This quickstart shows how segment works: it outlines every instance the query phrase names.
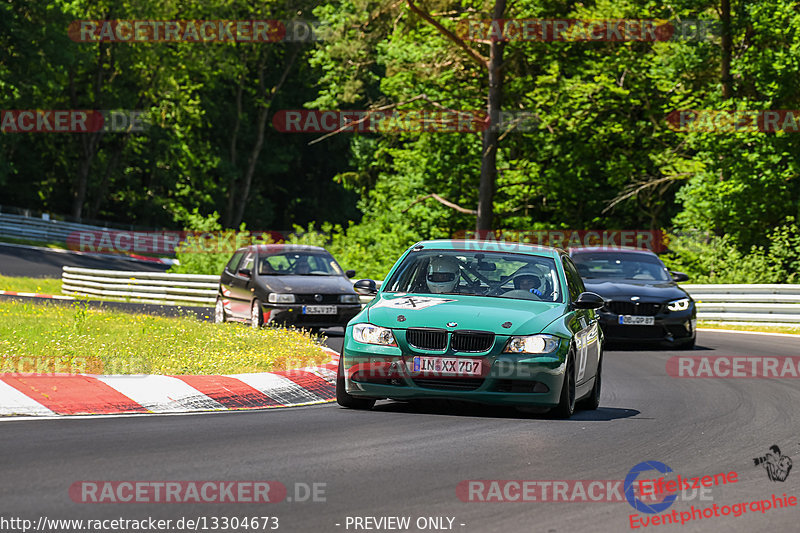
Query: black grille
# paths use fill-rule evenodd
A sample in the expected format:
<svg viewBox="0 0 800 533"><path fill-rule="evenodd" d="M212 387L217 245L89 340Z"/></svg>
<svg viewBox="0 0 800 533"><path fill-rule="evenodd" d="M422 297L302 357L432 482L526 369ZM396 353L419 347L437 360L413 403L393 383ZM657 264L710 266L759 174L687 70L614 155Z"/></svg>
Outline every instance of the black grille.
<svg viewBox="0 0 800 533"><path fill-rule="evenodd" d="M494 342L495 333L476 331L454 331L452 337L451 342L451 346L454 351L465 352L483 352L490 349Z"/></svg>
<svg viewBox="0 0 800 533"><path fill-rule="evenodd" d="M322 298L319 302L315 297L315 294L296 294L295 297L297 303L310 304L330 304L339 302L339 295L335 294L321 294Z"/></svg>
<svg viewBox="0 0 800 533"><path fill-rule="evenodd" d="M437 379L419 378L412 381L417 385L424 388L444 390L460 390L464 391L469 390L474 390L478 388L484 383L484 379L479 378L467 379L458 378L444 379Z"/></svg>
<svg viewBox="0 0 800 533"><path fill-rule="evenodd" d="M606 303L606 307L613 313L620 315L628 315L653 316L657 315L663 304L655 303L643 303L620 301L611 301Z"/></svg>
<svg viewBox="0 0 800 533"><path fill-rule="evenodd" d="M406 339L408 344L416 348L428 350L444 350L447 345L447 331L435 329L411 328L406 331Z"/></svg>

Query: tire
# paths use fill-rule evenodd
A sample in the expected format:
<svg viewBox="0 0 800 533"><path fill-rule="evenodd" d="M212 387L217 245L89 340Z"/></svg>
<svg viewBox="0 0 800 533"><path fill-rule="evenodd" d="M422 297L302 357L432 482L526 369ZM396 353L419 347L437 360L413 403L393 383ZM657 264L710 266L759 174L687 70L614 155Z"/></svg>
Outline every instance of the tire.
<svg viewBox="0 0 800 533"><path fill-rule="evenodd" d="M550 413L553 417L561 419L567 419L574 415L576 399L575 397L576 389L574 363L575 354L574 349L571 349L567 356L567 367L564 375L564 379L558 405L551 409Z"/></svg>
<svg viewBox="0 0 800 533"><path fill-rule="evenodd" d="M222 301L218 296L215 304L214 323L219 324L227 322L227 318Z"/></svg>
<svg viewBox="0 0 800 533"><path fill-rule="evenodd" d="M579 402L579 408L586 410L596 410L599 406L601 391L602 381L601 377L602 373L602 353L601 355L598 364L594 385L589 396Z"/></svg>
<svg viewBox="0 0 800 533"><path fill-rule="evenodd" d="M264 322L263 317L263 313L260 300L254 299L251 305L250 324L253 329L259 329L263 326Z"/></svg>
<svg viewBox="0 0 800 533"><path fill-rule="evenodd" d="M373 399L357 398L351 395L346 392L343 362L343 355L340 355L337 375L336 388L336 395L337 403L341 406L347 408L363 410L370 410L374 405L376 400Z"/></svg>

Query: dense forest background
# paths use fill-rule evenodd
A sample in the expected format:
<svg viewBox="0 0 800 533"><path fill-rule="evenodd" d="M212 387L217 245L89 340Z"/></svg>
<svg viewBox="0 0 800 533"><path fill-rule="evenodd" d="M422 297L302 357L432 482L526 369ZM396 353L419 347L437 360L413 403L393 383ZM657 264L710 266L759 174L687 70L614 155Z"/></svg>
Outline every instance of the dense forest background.
<svg viewBox="0 0 800 533"><path fill-rule="evenodd" d="M480 198L491 185L488 224L495 229L666 229L671 235L669 262L694 274L694 281L800 281L800 239L795 222L800 215L800 132L674 132L665 119L673 110L800 110L800 13L795 2L783 0L575 1L435 0L203 1L71 0L0 2L0 109L146 109L152 126L144 132L0 133L0 204L93 219L162 228L205 227L289 230L297 226L326 233L312 238L329 245L341 261L377 277L416 239L445 237L475 227ZM296 109L427 109L486 110L491 103L490 78L501 85L494 95L501 110L533 112L537 127L501 132L494 141L496 161L487 167L483 133L342 133L335 135L278 132L271 123L275 112ZM66 30L72 21L86 19L240 19L317 20L325 27L317 42L231 43L85 43L72 41ZM459 21L494 18L711 20L719 23L720 34L705 39L662 42L458 42L445 33L457 31ZM498 58L494 70L474 57Z"/></svg>

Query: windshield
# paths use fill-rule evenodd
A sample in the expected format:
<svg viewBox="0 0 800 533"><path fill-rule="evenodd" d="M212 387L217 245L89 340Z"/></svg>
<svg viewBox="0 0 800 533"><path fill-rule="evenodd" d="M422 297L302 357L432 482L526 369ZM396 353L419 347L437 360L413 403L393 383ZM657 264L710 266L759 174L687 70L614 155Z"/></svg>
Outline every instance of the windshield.
<svg viewBox="0 0 800 533"><path fill-rule="evenodd" d="M397 293L438 294L465 295L557 302L561 300L560 285L555 263L552 258L521 254L450 250L427 250L408 254L392 276L384 285L384 292Z"/></svg>
<svg viewBox="0 0 800 533"><path fill-rule="evenodd" d="M343 275L342 270L333 258L329 254L288 252L287 253L273 254L261 258L259 262L259 275L292 275L325 276Z"/></svg>
<svg viewBox="0 0 800 533"><path fill-rule="evenodd" d="M577 267L580 274L584 279L622 279L648 281L670 281L672 278L664 265L657 257L638 253L612 252L596 252L592 253L575 253L572 258Z"/></svg>

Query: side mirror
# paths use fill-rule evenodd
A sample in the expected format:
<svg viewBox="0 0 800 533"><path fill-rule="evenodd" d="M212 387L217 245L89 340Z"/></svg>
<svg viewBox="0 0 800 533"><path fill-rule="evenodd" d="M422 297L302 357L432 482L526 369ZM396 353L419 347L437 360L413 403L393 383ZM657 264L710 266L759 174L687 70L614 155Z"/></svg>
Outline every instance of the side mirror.
<svg viewBox="0 0 800 533"><path fill-rule="evenodd" d="M351 269L346 271L345 274L347 278L352 278L355 276L356 272L356 271Z"/></svg>
<svg viewBox="0 0 800 533"><path fill-rule="evenodd" d="M678 282L684 282L689 280L689 276L686 274L681 272L675 271L670 271L673 281Z"/></svg>
<svg viewBox="0 0 800 533"><path fill-rule="evenodd" d="M378 293L376 284L374 280L368 279L363 279L354 283L354 288L355 292L361 295L368 296L372 296Z"/></svg>
<svg viewBox="0 0 800 533"><path fill-rule="evenodd" d="M246 268L243 268L238 270L238 274L245 277L249 278L253 275L251 269Z"/></svg>
<svg viewBox="0 0 800 533"><path fill-rule="evenodd" d="M599 309L605 305L604 299L598 294L591 292L582 292L573 303L574 308L579 309Z"/></svg>

